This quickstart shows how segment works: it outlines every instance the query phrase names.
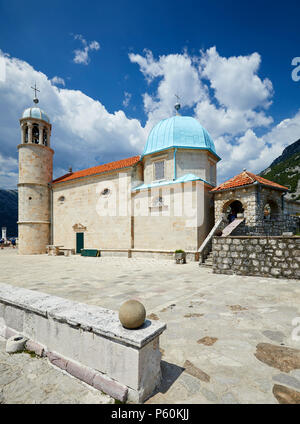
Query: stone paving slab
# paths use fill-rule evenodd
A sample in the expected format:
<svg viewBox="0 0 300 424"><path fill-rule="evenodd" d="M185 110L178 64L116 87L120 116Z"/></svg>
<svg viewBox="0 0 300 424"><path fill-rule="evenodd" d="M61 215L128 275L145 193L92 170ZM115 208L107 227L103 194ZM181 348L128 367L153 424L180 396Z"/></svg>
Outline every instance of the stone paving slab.
<svg viewBox="0 0 300 424"><path fill-rule="evenodd" d="M60 371L49 364L46 358L31 357L29 353L21 353L9 354L5 352L6 341L0 336L0 404L100 404L115 403L114 399L92 388L78 380Z"/></svg>
<svg viewBox="0 0 300 424"><path fill-rule="evenodd" d="M255 355L257 344L264 343L300 349L300 340L292 340L292 332L296 330L291 321L300 315L300 287L299 280L280 279L213 274L210 269L198 266L196 262L176 265L172 260L165 260L115 257L95 258L76 256L18 256L16 250L0 250L1 283L14 285L117 311L122 303L131 298L139 300L145 305L148 316L152 314L167 324L167 329L161 337L162 365L163 382L156 394L149 399L146 403L279 403L272 391L275 383L299 391L300 368L286 373L257 359ZM204 375L209 376L209 382L197 377Z"/></svg>

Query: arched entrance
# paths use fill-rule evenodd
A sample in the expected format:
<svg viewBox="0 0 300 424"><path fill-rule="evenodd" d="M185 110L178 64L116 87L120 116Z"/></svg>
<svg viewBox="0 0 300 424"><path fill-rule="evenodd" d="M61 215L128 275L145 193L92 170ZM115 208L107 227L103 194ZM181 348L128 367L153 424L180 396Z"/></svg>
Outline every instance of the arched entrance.
<svg viewBox="0 0 300 424"><path fill-rule="evenodd" d="M272 200L267 200L267 202L264 207L264 212L263 218L266 220L270 220L275 219L278 217L279 213L279 209L277 203Z"/></svg>
<svg viewBox="0 0 300 424"><path fill-rule="evenodd" d="M238 200L231 200L225 204L223 208L223 212L225 215L229 223L233 221L237 216L237 214L245 212L244 211L243 204Z"/></svg>

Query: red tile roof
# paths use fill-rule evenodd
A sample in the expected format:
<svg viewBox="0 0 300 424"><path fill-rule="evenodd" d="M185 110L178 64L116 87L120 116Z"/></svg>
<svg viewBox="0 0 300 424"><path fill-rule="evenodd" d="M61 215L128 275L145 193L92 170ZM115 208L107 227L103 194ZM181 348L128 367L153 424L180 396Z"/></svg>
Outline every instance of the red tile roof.
<svg viewBox="0 0 300 424"><path fill-rule="evenodd" d="M239 187L255 183L256 182L268 186L284 190L288 190L288 188L286 187L271 181L247 171L243 171L243 172L235 176L227 181L223 183L211 190L212 192Z"/></svg>
<svg viewBox="0 0 300 424"><path fill-rule="evenodd" d="M53 185L54 184L68 181L76 179L106 172L117 170L135 165L140 159L140 156L135 156L129 158L116 161L101 165L86 169L66 174L52 181Z"/></svg>

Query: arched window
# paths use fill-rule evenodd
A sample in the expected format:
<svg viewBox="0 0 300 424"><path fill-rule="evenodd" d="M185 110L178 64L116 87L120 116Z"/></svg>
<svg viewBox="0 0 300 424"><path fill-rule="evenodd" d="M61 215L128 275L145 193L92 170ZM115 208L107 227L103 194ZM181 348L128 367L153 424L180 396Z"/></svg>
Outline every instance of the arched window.
<svg viewBox="0 0 300 424"><path fill-rule="evenodd" d="M43 143L46 147L47 145L47 130L45 127L43 130Z"/></svg>
<svg viewBox="0 0 300 424"><path fill-rule="evenodd" d="M36 144L39 144L39 128L38 124L34 123L33 125L32 132L32 142Z"/></svg>
<svg viewBox="0 0 300 424"><path fill-rule="evenodd" d="M25 131L25 137L24 142L27 143L28 143L28 127L26 124Z"/></svg>

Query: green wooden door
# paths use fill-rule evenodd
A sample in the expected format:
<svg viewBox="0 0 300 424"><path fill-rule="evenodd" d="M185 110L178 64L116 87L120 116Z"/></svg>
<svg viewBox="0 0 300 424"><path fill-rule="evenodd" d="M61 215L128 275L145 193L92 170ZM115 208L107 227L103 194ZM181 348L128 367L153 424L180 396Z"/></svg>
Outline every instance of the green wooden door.
<svg viewBox="0 0 300 424"><path fill-rule="evenodd" d="M85 248L84 247L84 233L76 233L76 253L81 253L81 249Z"/></svg>

